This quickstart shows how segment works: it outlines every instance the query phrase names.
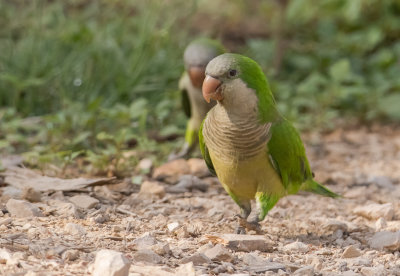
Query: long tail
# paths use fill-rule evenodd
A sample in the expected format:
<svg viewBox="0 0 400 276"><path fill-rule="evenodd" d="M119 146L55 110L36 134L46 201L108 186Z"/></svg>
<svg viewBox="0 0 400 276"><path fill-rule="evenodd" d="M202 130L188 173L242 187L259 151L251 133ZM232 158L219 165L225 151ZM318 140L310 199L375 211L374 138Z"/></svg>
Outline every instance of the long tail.
<svg viewBox="0 0 400 276"><path fill-rule="evenodd" d="M321 195L329 197L336 198L341 197L341 196L329 190L329 189L315 181L311 179L307 181L306 181L301 188L303 190L315 193Z"/></svg>

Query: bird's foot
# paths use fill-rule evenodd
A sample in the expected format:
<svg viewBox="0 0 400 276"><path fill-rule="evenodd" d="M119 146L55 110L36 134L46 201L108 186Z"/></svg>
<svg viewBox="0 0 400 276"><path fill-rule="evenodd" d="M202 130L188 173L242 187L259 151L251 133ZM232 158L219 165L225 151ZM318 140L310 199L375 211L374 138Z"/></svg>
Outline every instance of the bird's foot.
<svg viewBox="0 0 400 276"><path fill-rule="evenodd" d="M191 149L191 148L186 142L180 151L176 153L176 152L171 153L168 157L168 161L172 161L177 159L186 158L189 156Z"/></svg>
<svg viewBox="0 0 400 276"><path fill-rule="evenodd" d="M246 232L245 228L241 227L243 226L238 226L235 228L235 232L233 233L238 234L246 234Z"/></svg>
<svg viewBox="0 0 400 276"><path fill-rule="evenodd" d="M238 234L246 234L246 230L249 231L254 231L258 234L263 234L263 232L259 223L257 220L247 220L247 219L242 217L239 215L237 215L238 220L239 224L235 230L235 233Z"/></svg>
<svg viewBox="0 0 400 276"><path fill-rule="evenodd" d="M263 232L259 223L258 220L249 220L239 217L239 225L237 229L241 228L248 231L255 231L257 235L258 234L263 234Z"/></svg>
<svg viewBox="0 0 400 276"><path fill-rule="evenodd" d="M261 225L256 221L246 221L247 225L246 223L246 228L249 230L255 231L257 235L258 234L264 234L264 233L261 228Z"/></svg>

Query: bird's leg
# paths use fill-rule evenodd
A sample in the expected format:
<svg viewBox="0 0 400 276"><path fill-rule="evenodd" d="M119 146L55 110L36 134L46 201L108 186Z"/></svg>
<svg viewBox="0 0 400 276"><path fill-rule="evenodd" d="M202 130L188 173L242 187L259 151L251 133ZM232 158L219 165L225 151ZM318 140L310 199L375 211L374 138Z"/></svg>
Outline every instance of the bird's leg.
<svg viewBox="0 0 400 276"><path fill-rule="evenodd" d="M193 150L194 146L187 143L186 142L178 153L171 153L168 157L168 161L172 161L177 159L184 158L188 157L192 150Z"/></svg>
<svg viewBox="0 0 400 276"><path fill-rule="evenodd" d="M278 202L279 198L279 196L273 196L262 192L258 192L256 195L256 210L255 215L247 219L247 224L248 222L247 228L255 231L259 234L262 234L261 226L260 226L259 222L263 220L267 214L270 209Z"/></svg>
<svg viewBox="0 0 400 276"><path fill-rule="evenodd" d="M240 208L240 215L238 215L239 223L240 224L236 227L235 232L237 234L244 234L246 233L245 229L246 221L251 212L251 202L247 200L248 201L242 201L238 200L238 202L237 202Z"/></svg>

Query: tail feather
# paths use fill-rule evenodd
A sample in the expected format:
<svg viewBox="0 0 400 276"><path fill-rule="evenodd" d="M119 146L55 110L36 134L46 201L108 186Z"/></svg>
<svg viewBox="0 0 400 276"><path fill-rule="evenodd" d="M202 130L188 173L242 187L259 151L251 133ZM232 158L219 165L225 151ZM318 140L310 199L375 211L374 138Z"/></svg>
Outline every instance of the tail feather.
<svg viewBox="0 0 400 276"><path fill-rule="evenodd" d="M303 184L302 190L303 190L315 193L321 195L329 197L336 198L341 197L341 196L329 190L329 189L315 181L311 179L309 180Z"/></svg>

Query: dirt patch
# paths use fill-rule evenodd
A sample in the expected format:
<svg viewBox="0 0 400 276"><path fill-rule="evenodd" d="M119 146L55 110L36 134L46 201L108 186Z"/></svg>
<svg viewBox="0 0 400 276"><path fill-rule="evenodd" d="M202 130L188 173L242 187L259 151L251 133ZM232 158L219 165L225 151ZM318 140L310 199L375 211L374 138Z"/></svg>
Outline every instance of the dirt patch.
<svg viewBox="0 0 400 276"><path fill-rule="evenodd" d="M199 174L188 181L188 176L182 178L174 169L174 181L167 177L154 179L144 175L143 180L150 184L141 188L127 181L114 185L83 188L78 191L42 191L39 202L28 202L29 196L22 197L22 191L3 183L1 188L0 240L0 275L87 275L96 270L95 259L101 249L117 250L100 254L120 260L122 270L127 271L127 260L131 262L129 275L227 275L231 274L260 275L400 275L400 131L381 127L373 132L365 129L340 130L324 135L312 133L303 136L311 164L317 180L344 197L339 199L332 199L306 193L284 198L276 205L261 224L264 235L256 235L252 238L232 236L237 223L235 216L239 210L214 177L205 176L201 167L196 171L185 169L184 173ZM10 199L25 200L21 206L26 209L24 218L14 214L19 202L13 201L14 210L5 205ZM252 241L256 238L258 247L235 246L231 244L247 244L247 239ZM171 182L187 181L175 190ZM82 204L77 203L77 195L85 196Z"/></svg>

